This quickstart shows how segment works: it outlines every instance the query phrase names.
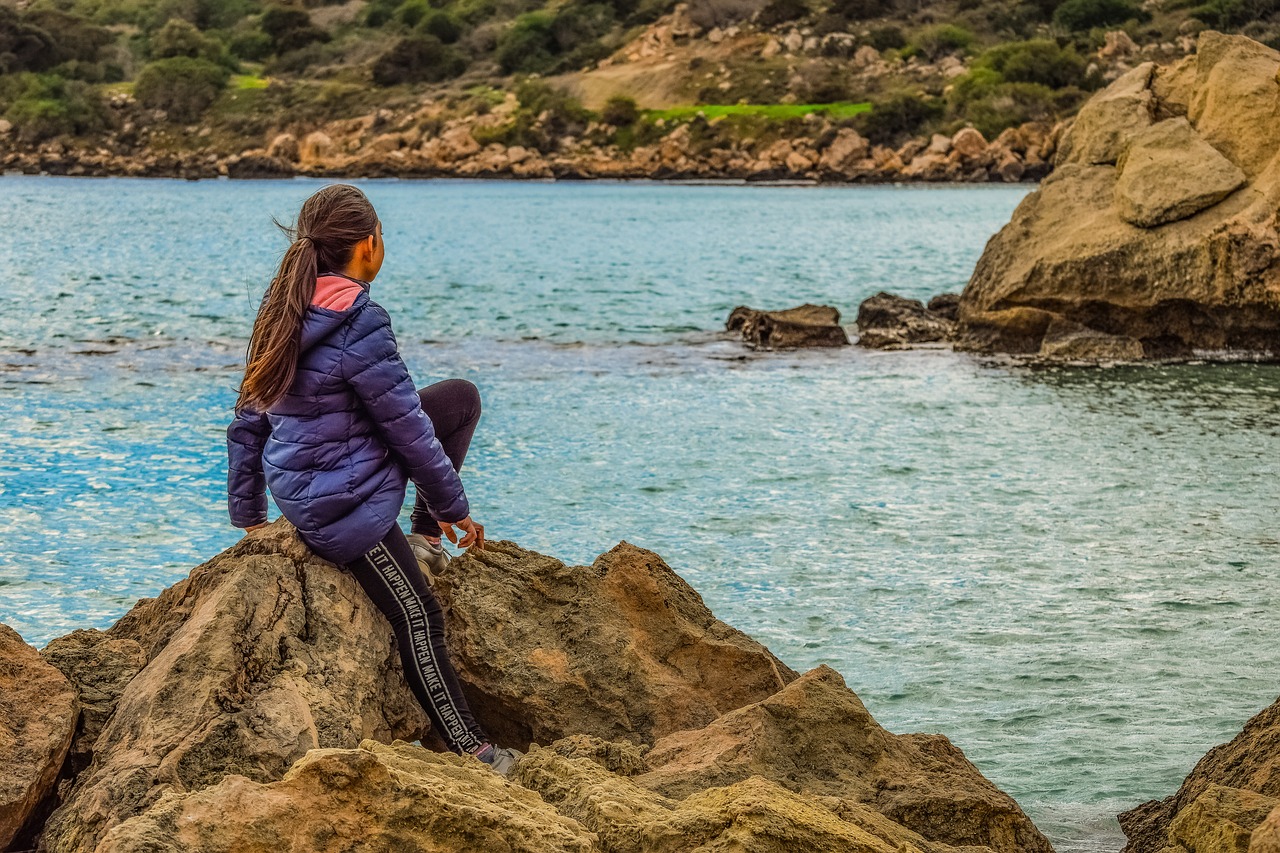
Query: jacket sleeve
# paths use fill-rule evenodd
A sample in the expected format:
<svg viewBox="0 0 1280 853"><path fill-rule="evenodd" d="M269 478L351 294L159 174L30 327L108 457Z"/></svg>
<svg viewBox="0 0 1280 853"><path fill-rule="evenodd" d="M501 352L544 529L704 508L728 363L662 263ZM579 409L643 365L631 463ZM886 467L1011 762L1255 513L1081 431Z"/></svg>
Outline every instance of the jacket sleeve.
<svg viewBox="0 0 1280 853"><path fill-rule="evenodd" d="M266 415L246 409L238 413L227 429L228 469L228 509L233 526L243 528L267 522L266 487L262 462L263 448L272 428Z"/></svg>
<svg viewBox="0 0 1280 853"><path fill-rule="evenodd" d="M375 303L368 303L350 329L342 365L343 374L372 418L388 447L403 463L411 480L422 490L433 518L449 523L460 521L470 514L461 480L435 434L433 424L422 410L419 395L400 355L387 313Z"/></svg>

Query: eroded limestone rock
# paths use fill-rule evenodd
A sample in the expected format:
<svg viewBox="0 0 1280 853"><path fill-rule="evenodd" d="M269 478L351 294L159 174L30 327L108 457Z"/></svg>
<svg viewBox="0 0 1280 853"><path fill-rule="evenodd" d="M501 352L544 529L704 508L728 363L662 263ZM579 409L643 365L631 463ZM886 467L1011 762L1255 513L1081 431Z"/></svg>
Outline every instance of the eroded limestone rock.
<svg viewBox="0 0 1280 853"><path fill-rule="evenodd" d="M787 349L805 347L823 347L844 346L849 344L848 335L839 324L840 312L832 306L804 305L780 311L765 311L739 306L732 311L726 323L726 331L739 331L744 341L757 349Z"/></svg>
<svg viewBox="0 0 1280 853"><path fill-rule="evenodd" d="M948 318L945 313L932 311L919 301L882 292L863 301L859 307L857 322L859 333L858 345L870 348L899 348L919 343L947 341L955 331L954 318Z"/></svg>

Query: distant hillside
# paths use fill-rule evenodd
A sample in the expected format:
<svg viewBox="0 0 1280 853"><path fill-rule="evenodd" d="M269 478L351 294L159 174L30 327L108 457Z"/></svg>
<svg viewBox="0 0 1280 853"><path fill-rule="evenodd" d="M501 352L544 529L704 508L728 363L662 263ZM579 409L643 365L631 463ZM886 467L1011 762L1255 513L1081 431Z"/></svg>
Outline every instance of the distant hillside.
<svg viewBox="0 0 1280 853"><path fill-rule="evenodd" d="M809 113L858 131L873 143L896 145L913 136L973 126L988 139L1027 122L1052 123L1072 114L1087 94L1141 59L1171 60L1191 50L1195 32L1210 26L1280 46L1280 0L758 0L448 0L360 0L320 6L257 0L0 0L0 139L14 150L57 138L131 144L190 149L259 147L275 131L442 102L457 114L487 111L532 75L549 81L570 124L600 119L620 131L608 141L624 148L658 137L698 105L795 105L790 111L724 110L720 117L743 134L761 134L763 124L800 121ZM525 139L516 123L536 118L517 114L503 142Z"/></svg>

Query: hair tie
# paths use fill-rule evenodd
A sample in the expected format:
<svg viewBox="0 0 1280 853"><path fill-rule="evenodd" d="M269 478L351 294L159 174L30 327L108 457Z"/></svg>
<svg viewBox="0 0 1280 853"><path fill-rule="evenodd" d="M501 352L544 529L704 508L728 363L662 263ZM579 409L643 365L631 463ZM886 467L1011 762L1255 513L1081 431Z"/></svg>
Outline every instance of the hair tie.
<svg viewBox="0 0 1280 853"><path fill-rule="evenodd" d="M296 238L295 242L299 242L306 241L310 242L314 245L315 241L314 238L309 235L300 235Z"/></svg>

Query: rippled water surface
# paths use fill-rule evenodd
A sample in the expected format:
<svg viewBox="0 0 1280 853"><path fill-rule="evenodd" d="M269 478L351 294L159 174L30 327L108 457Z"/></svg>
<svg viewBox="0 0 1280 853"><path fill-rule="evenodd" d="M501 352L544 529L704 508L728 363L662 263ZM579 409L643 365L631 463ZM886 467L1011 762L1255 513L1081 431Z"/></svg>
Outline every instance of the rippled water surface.
<svg viewBox="0 0 1280 853"><path fill-rule="evenodd" d="M796 669L832 664L889 729L945 732L1065 850L1119 850L1115 812L1172 792L1198 756L1275 698L1280 667L1280 620L1275 619L1280 457L1280 369L1253 365L1034 370L939 351L749 354L717 332L733 305L836 304L851 322L860 300L883 288L918 297L961 288L988 237L1004 223L1026 188L770 188L374 181L366 186L385 224L389 256L373 295L391 311L407 360L421 383L459 374L479 384L487 407L465 475L475 511L493 534L580 564L624 538L659 552L699 590L719 616L764 641ZM255 301L284 245L269 217L289 218L317 184L1 179L0 399L7 439L0 461L0 617L36 646L77 627L104 626L237 538L224 519L224 430Z"/></svg>

